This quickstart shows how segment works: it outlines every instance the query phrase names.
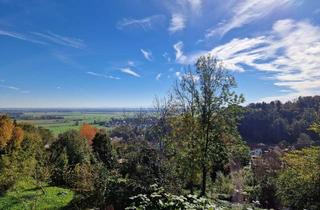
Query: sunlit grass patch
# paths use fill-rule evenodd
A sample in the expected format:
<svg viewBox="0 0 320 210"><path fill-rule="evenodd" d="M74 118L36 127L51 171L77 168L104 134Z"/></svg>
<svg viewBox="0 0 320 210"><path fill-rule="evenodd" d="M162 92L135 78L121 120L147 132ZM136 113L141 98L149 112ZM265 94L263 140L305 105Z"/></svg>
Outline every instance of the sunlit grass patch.
<svg viewBox="0 0 320 210"><path fill-rule="evenodd" d="M63 207L67 206L74 196L74 192L70 190L59 187L51 186L45 186L41 189L36 185L34 180L30 179L25 179L27 180L20 181L15 185L13 189L8 192L1 197L0 198L0 209L12 210L33 209L41 210L44 209L59 209Z"/></svg>

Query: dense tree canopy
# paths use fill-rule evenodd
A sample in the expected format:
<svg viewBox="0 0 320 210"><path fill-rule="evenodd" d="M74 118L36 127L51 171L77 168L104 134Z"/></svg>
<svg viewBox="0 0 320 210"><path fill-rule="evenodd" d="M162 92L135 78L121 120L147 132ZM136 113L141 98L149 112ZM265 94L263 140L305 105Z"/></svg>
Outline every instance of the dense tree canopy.
<svg viewBox="0 0 320 210"><path fill-rule="evenodd" d="M312 97L301 97L296 100L291 102L281 103L280 101L276 101L269 103L261 103L251 104L244 108L246 112L240 124L239 130L244 140L250 143L257 143L276 144L282 141L285 141L291 143L296 143L301 135L305 138L310 138L310 140L315 141L319 138L316 134L309 130L309 127L315 122L320 120L320 96L316 96Z"/></svg>

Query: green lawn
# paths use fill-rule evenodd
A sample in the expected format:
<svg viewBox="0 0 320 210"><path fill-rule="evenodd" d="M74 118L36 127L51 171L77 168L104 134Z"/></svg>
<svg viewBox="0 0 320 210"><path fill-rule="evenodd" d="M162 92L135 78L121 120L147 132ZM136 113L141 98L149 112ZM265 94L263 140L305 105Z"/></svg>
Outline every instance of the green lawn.
<svg viewBox="0 0 320 210"><path fill-rule="evenodd" d="M36 117L38 117L46 115L55 115L63 117L65 119L59 119L37 120L39 119L31 120L21 120L18 122L23 122L28 123L45 128L46 128L52 131L55 136L58 136L59 134L69 130L74 129L78 130L81 124L86 123L92 123L96 120L97 121L107 121L111 119L112 117L119 118L123 117L123 113L118 112L106 113L92 113L70 112L48 112L44 113L40 112L29 112L24 114L27 116ZM96 126L96 127L100 128L104 128L106 127ZM79 123L79 125L76 125L77 120ZM128 114L132 116L132 113Z"/></svg>
<svg viewBox="0 0 320 210"><path fill-rule="evenodd" d="M13 189L6 193L4 196L0 197L0 209L3 210L47 210L59 209L68 205L68 203L74 198L74 194L71 190L58 187L50 186L46 186L43 188L45 193L39 188L35 184L34 180L29 179L22 181L18 182Z"/></svg>

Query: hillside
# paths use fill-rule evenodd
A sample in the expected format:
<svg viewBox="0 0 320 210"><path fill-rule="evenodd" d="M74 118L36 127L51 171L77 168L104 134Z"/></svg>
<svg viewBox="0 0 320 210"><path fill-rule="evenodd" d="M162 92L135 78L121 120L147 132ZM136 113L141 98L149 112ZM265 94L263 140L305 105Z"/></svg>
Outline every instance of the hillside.
<svg viewBox="0 0 320 210"><path fill-rule="evenodd" d="M312 123L320 120L320 96L315 96L313 97L300 97L296 100L283 103L279 101L275 101L268 103L253 103L244 108L245 112L244 116L239 125L239 131L244 140L250 143L255 143L276 144L286 142L291 144L298 143L302 144L303 143L313 142L320 139L314 132L308 130Z"/></svg>

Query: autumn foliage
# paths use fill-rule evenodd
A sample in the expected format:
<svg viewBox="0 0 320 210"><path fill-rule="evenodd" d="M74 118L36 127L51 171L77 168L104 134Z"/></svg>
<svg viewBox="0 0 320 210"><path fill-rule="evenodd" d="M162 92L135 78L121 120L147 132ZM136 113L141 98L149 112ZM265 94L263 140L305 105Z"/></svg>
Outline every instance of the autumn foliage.
<svg viewBox="0 0 320 210"><path fill-rule="evenodd" d="M18 146L20 145L24 138L24 132L21 128L16 126L10 118L6 116L0 116L0 149L1 149L5 148L10 141L14 141L15 145Z"/></svg>
<svg viewBox="0 0 320 210"><path fill-rule="evenodd" d="M0 148L4 148L7 144L11 138L12 136L14 125L12 121L6 116L1 116L0 119Z"/></svg>
<svg viewBox="0 0 320 210"><path fill-rule="evenodd" d="M95 136L97 132L97 128L94 127L90 125L85 123L86 124L83 124L80 128L80 134L81 136L86 138L87 139L89 144L91 145L92 143L92 141Z"/></svg>
<svg viewBox="0 0 320 210"><path fill-rule="evenodd" d="M24 133L23 129L19 127L16 127L13 129L12 138L14 141L15 145L19 147L21 144L24 138Z"/></svg>

